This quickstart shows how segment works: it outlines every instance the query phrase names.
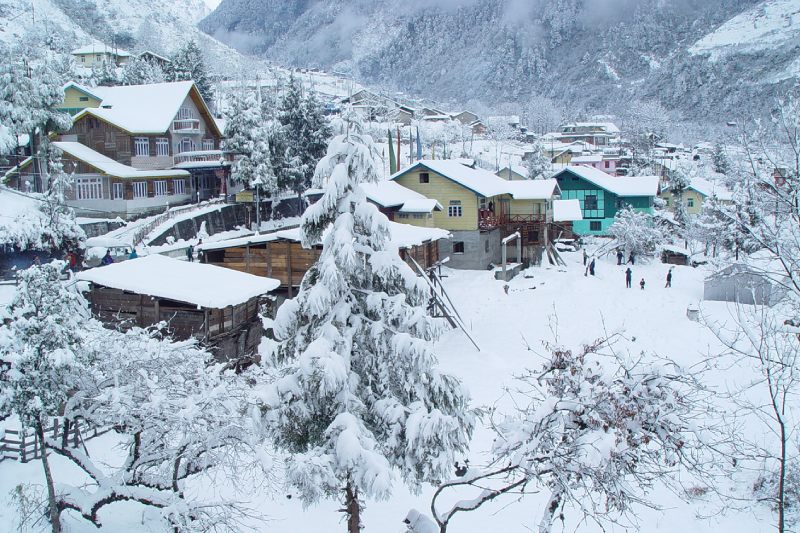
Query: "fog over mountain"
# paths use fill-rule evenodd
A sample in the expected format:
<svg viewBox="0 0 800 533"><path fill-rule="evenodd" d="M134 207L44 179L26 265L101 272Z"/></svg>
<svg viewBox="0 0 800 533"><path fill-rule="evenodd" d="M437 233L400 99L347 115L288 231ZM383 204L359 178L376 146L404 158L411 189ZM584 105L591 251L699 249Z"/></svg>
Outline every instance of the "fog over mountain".
<svg viewBox="0 0 800 533"><path fill-rule="evenodd" d="M349 73L364 82L464 105L496 105L503 102L526 102L533 96L551 98L566 108L616 111L631 101L657 102L689 118L722 121L753 112L763 112L773 105L775 95L796 82L800 67L800 1L787 0L418 0L397 3L386 0L225 0L199 24L202 30L244 52L256 54L289 65L324 68Z"/></svg>

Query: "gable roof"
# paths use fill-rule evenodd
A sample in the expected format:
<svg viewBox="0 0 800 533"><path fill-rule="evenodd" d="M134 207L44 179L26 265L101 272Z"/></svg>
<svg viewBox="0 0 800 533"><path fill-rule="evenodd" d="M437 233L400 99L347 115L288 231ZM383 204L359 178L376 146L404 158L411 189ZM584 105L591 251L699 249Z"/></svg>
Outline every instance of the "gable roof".
<svg viewBox="0 0 800 533"><path fill-rule="evenodd" d="M131 55L130 53L124 50L114 48L101 42L98 41L91 43L75 49L70 52L71 55L100 54L108 53L120 57L127 57Z"/></svg>
<svg viewBox="0 0 800 533"><path fill-rule="evenodd" d="M97 87L92 90L102 99L101 108L85 108L73 118L73 123L87 115L91 115L133 134L159 134L167 131L187 96L193 95L201 113L208 117L207 125L221 135L218 126L193 81L180 81L141 85L102 87Z"/></svg>
<svg viewBox="0 0 800 533"><path fill-rule="evenodd" d="M97 93L94 89L91 89L74 81L69 81L63 85L62 90L65 91L70 88L73 88L82 93L95 99L103 101L102 99Z"/></svg>
<svg viewBox="0 0 800 533"><path fill-rule="evenodd" d="M191 174L184 170L140 170L120 163L78 142L71 142L60 141L51 143L52 145L71 157L81 161L107 175L120 178L176 177L187 177Z"/></svg>
<svg viewBox="0 0 800 533"><path fill-rule="evenodd" d="M392 175L389 179L394 180L409 172L423 168L431 171L468 189L480 196L489 197L507 193L507 181L486 170L468 167L454 160L420 160L415 164Z"/></svg>
<svg viewBox="0 0 800 533"><path fill-rule="evenodd" d="M567 173L577 176L595 185L600 188L622 197L645 196L657 196L660 179L658 176L636 176L614 177L596 168L580 165L573 166L571 165L566 168L553 177L558 178Z"/></svg>
<svg viewBox="0 0 800 533"><path fill-rule="evenodd" d="M98 285L193 304L201 307L219 309L239 304L278 288L280 282L275 279L257 276L222 267L196 262L189 262L170 258L156 254L88 270L78 273L77 279L91 282Z"/></svg>
<svg viewBox="0 0 800 533"><path fill-rule="evenodd" d="M716 196L718 200L729 201L733 200L733 193L722 185L699 177L693 177L689 187L705 197Z"/></svg>
<svg viewBox="0 0 800 533"><path fill-rule="evenodd" d="M441 204L434 199L429 199L423 195L405 187L395 182L389 180L376 183L361 183L360 186L369 200L383 208L392 208L399 207L399 212L416 213L429 213L435 210L442 210Z"/></svg>

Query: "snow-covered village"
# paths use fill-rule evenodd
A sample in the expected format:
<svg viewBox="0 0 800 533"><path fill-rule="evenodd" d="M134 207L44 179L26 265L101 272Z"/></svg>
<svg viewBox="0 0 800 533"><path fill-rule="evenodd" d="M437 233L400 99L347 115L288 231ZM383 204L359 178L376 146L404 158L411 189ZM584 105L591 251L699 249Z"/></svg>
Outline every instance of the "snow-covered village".
<svg viewBox="0 0 800 533"><path fill-rule="evenodd" d="M0 532L305 533L664 532L789 533L800 528L800 0L125 0L0 0Z"/></svg>

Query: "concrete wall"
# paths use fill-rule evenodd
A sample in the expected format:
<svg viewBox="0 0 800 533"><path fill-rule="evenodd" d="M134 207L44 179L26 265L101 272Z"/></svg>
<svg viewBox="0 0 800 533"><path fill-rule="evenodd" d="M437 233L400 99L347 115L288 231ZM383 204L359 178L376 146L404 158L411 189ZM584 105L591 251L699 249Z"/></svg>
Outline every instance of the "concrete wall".
<svg viewBox="0 0 800 533"><path fill-rule="evenodd" d="M459 269L484 270L488 269L491 263L499 264L501 257L501 233L498 229L490 231L452 231L452 239L442 239L438 241L440 259L451 257L446 266ZM464 253L453 253L453 247L456 242L464 242Z"/></svg>

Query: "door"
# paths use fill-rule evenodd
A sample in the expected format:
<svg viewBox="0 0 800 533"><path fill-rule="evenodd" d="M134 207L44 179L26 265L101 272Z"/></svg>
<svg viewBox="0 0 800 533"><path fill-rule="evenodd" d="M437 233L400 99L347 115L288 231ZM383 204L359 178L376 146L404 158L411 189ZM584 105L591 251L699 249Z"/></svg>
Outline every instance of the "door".
<svg viewBox="0 0 800 533"><path fill-rule="evenodd" d="M112 183L112 198L115 200L120 200L124 199L123 184L121 183Z"/></svg>

